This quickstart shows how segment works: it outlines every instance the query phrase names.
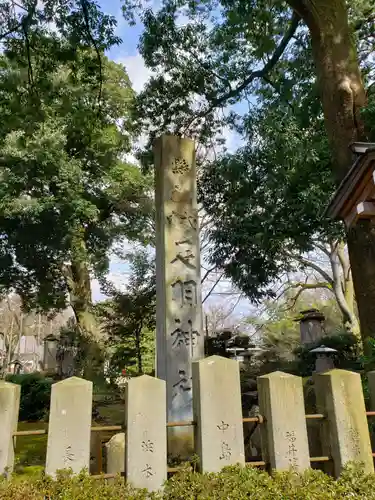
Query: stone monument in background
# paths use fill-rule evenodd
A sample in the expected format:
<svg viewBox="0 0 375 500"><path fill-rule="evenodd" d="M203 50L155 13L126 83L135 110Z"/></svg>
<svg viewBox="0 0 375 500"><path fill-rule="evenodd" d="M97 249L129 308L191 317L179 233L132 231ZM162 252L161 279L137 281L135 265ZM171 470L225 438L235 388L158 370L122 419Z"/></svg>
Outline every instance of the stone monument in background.
<svg viewBox="0 0 375 500"><path fill-rule="evenodd" d="M204 341L202 317L198 215L196 193L195 142L185 138L164 135L156 141L154 149L156 214L156 278L157 282L156 301L156 376L166 381L167 397L167 421L185 421L193 419L192 400L192 362L204 358ZM185 455L193 444L193 429L189 427L175 427L168 430L169 451L174 455Z"/></svg>
<svg viewBox="0 0 375 500"><path fill-rule="evenodd" d="M318 342L321 338L325 336L324 326L325 316L317 309L310 309L308 310L301 311L301 315L298 320L300 324L300 340L302 345L307 345L312 344Z"/></svg>

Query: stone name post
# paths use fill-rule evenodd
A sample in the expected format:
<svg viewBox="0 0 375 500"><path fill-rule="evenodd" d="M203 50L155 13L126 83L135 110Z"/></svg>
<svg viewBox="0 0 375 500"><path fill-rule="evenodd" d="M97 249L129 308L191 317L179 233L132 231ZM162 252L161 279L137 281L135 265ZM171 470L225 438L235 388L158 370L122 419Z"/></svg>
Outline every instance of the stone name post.
<svg viewBox="0 0 375 500"><path fill-rule="evenodd" d="M270 463L271 468L277 470L287 470L291 468L298 471L302 471L310 467L308 440L305 413L302 378L281 372L274 372L270 374L258 377L259 405L260 414L266 419L261 428L263 455L265 460Z"/></svg>
<svg viewBox="0 0 375 500"><path fill-rule="evenodd" d="M324 373L314 375L315 390L317 399L318 413L324 413L327 417L322 426L322 435L323 453L332 456L335 476L339 476L344 466L349 462L361 462L366 473L373 473L374 469L370 438L360 374L343 370L335 369Z"/></svg>
<svg viewBox="0 0 375 500"><path fill-rule="evenodd" d="M195 432L196 446L196 452L199 457L199 467L202 472L219 472L223 467L238 464L245 465L243 428L239 368L238 362L214 355L198 362L193 363L194 405L194 415L197 427Z"/></svg>
<svg viewBox="0 0 375 500"><path fill-rule="evenodd" d="M167 446L166 423L166 385L164 381L144 375L130 380L126 386L125 415L126 432L125 437L125 470L126 480L136 488L145 488L150 491L160 490L167 478Z"/></svg>
<svg viewBox="0 0 375 500"><path fill-rule="evenodd" d="M13 433L17 430L20 401L20 392L21 386L16 384L0 381L0 465L0 474L8 477L12 474L14 465L14 450Z"/></svg>
<svg viewBox="0 0 375 500"><path fill-rule="evenodd" d="M194 142L185 138L164 135L156 141L154 150L155 162L156 234L156 277L157 281L156 300L156 337L156 376L166 381L167 401L167 418L169 422L192 420L192 361L198 360L204 357L204 340L202 318L198 215L196 195L196 174ZM182 456L188 454L193 445L193 433L190 427L176 427L168 429L169 453Z"/></svg>
<svg viewBox="0 0 375 500"><path fill-rule="evenodd" d="M46 461L46 474L55 476L57 471L63 469L72 469L73 473L79 473L84 469L89 470L90 462L90 442L92 407L92 382L75 377L70 378L56 383L52 386Z"/></svg>

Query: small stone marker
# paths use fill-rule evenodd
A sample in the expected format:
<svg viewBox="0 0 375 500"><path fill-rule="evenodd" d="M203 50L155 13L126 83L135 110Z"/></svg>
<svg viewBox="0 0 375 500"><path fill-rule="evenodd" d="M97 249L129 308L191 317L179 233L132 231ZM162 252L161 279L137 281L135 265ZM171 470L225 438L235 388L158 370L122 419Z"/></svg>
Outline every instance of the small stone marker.
<svg viewBox="0 0 375 500"><path fill-rule="evenodd" d="M46 474L54 476L57 470L72 468L73 473L78 473L85 469L89 470L90 464L90 443L92 408L92 382L75 377L70 378L56 383L52 386L46 464Z"/></svg>
<svg viewBox="0 0 375 500"><path fill-rule="evenodd" d="M298 471L302 471L310 467L308 440L305 414L302 378L282 372L274 372L270 374L258 377L259 409L261 415L265 418L265 422L261 424L262 444L264 459L270 463L272 469L279 470L287 470L292 468Z"/></svg>
<svg viewBox="0 0 375 500"><path fill-rule="evenodd" d="M0 381L0 465L0 474L7 477L12 473L14 464L14 451L13 434L17 429L20 400L20 385L9 383L4 381Z"/></svg>
<svg viewBox="0 0 375 500"><path fill-rule="evenodd" d="M126 479L133 486L139 488L145 488L151 491L156 491L161 489L167 477L167 442L166 425L167 421L166 402L166 385L165 381L145 375L129 380L126 389L125 411L126 419L125 464Z"/></svg>
<svg viewBox="0 0 375 500"><path fill-rule="evenodd" d="M125 471L125 433L119 433L112 436L112 437L105 446L106 448L106 464L107 462L106 472L109 474L115 474L119 475Z"/></svg>
<svg viewBox="0 0 375 500"><path fill-rule="evenodd" d="M370 473L374 472L373 460L368 425L360 375L346 370L335 369L328 372L314 375L318 411L326 415L327 419L323 424L323 448L326 453L330 452L334 463L334 470L336 477L340 474L345 464L351 461L362 462L365 473Z"/></svg>
<svg viewBox="0 0 375 500"><path fill-rule="evenodd" d="M196 451L200 460L199 465L202 472L218 472L225 466L237 464L245 465L244 452L244 443L241 400L239 370L239 365L237 361L231 360L218 356L213 356L193 363L193 398L194 418L197 423L195 435L196 443Z"/></svg>

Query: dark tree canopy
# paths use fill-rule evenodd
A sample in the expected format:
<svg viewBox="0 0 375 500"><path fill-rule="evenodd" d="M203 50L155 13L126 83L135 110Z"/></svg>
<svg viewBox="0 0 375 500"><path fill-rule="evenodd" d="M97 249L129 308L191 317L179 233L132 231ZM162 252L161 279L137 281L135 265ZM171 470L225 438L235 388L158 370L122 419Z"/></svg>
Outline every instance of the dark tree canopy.
<svg viewBox="0 0 375 500"><path fill-rule="evenodd" d="M105 288L106 292L110 299L96 306L103 327L108 337L107 344L109 349L112 353L110 363L112 369L118 375L122 368L136 366L136 373L143 373L152 370L154 364L156 300L155 262L146 250L142 249L124 257L130 262L130 279L125 293L121 291L108 282Z"/></svg>
<svg viewBox="0 0 375 500"><path fill-rule="evenodd" d="M110 248L117 239L124 237L146 241L149 236L149 221L152 205L149 195L151 180L143 175L138 168L124 161L124 155L130 151L134 130L131 116L134 97L126 71L100 54L100 78L98 71L98 53L89 46L72 48L69 40L52 33L42 33L38 30L31 34L33 50L30 55L23 42L16 37L7 39L4 52L0 57L0 107L2 119L0 126L0 233L0 288L5 291L12 289L21 295L26 303L47 308L65 306L68 291L81 301L91 301L90 274L100 275L107 270Z"/></svg>
<svg viewBox="0 0 375 500"><path fill-rule="evenodd" d="M147 8L140 13L145 27L141 40L140 49L147 66L155 72L137 99L139 119L149 134L150 144L155 136L167 132L190 135L213 151L218 137L230 130L238 134L243 144L236 152L216 155L214 161L203 161L199 183L200 198L206 211L212 219L212 262L222 268L249 297L256 300L264 296L273 294L272 283L284 273L295 270L297 265L292 256L311 250L315 241L326 242L333 238L344 237L343 228L324 219L324 209L335 188L332 151L326 129L321 96L316 76L309 30L298 12L281 0L178 2L165 0L158 12ZM350 8L349 19L360 53L360 63L365 79L371 79L374 69L372 55L375 44L372 32L373 10L356 1ZM145 150L143 159L152 162L152 156ZM179 15L184 15L183 23L179 21Z"/></svg>

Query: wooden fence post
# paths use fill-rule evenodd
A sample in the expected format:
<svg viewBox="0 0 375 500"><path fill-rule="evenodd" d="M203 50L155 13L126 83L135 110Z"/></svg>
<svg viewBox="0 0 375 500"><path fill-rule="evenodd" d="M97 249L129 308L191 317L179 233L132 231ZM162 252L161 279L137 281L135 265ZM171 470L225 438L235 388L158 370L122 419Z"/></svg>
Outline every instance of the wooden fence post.
<svg viewBox="0 0 375 500"><path fill-rule="evenodd" d="M279 470L287 470L291 468L302 471L310 467L309 451L305 413L302 378L281 372L275 372L270 374L258 377L259 409L261 415L265 418L265 422L261 425L262 444L264 459L270 464L272 469Z"/></svg>
<svg viewBox="0 0 375 500"><path fill-rule="evenodd" d="M166 384L164 380L159 379L145 375L129 380L126 389L126 400L125 413L126 417L125 466L126 479L135 487L148 489L150 491L156 491L161 489L167 477L167 438L166 425L167 421L166 404Z"/></svg>
<svg viewBox="0 0 375 500"><path fill-rule="evenodd" d="M20 400L20 385L6 382L4 381L0 381L0 474L9 477L13 471L14 461L14 447L13 434L17 429Z"/></svg>
<svg viewBox="0 0 375 500"><path fill-rule="evenodd" d="M314 378L318 410L327 416L322 428L324 449L327 454L331 454L334 464L334 474L339 476L345 464L351 461L362 462L365 471L369 473L374 471L372 452L360 375L346 370L335 369L324 373L315 374Z"/></svg>
<svg viewBox="0 0 375 500"><path fill-rule="evenodd" d="M89 472L90 462L90 442L92 411L92 382L76 377L72 377L52 385L46 464L46 474L55 476L57 471L63 469L72 469L73 473L78 473L85 469Z"/></svg>
<svg viewBox="0 0 375 500"><path fill-rule="evenodd" d="M239 368L238 362L218 356L212 356L193 363L193 397L194 419L196 423L195 437L196 441L196 452L200 458L199 467L202 472L218 472L225 466L237 464L244 465L244 443Z"/></svg>

